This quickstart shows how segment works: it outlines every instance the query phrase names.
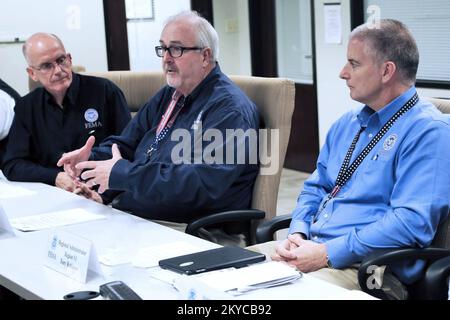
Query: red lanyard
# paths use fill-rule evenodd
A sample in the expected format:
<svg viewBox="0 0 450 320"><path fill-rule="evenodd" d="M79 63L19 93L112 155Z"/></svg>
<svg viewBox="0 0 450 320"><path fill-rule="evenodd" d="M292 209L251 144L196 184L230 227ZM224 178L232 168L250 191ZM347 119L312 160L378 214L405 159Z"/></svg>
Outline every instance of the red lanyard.
<svg viewBox="0 0 450 320"><path fill-rule="evenodd" d="M175 121L184 104L184 98L182 98L182 94L177 91L175 91L169 104L157 128L156 133L155 140L149 148L146 153L149 158L153 152L158 149L158 145L160 141L162 141ZM175 109L178 103L180 106L172 117L172 114Z"/></svg>
<svg viewBox="0 0 450 320"><path fill-rule="evenodd" d="M175 91L172 96L172 98L165 112L162 117L161 121L158 125L156 132L157 137L166 126L171 117L173 111L179 99L182 95L179 91Z"/></svg>

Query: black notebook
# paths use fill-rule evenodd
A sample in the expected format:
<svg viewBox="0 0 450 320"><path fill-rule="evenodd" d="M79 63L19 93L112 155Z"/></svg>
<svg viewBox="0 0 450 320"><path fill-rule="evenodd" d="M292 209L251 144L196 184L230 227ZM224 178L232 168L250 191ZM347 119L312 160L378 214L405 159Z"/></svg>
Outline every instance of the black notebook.
<svg viewBox="0 0 450 320"><path fill-rule="evenodd" d="M190 275L215 270L232 267L239 268L255 263L263 261L266 259L264 254L259 253L238 247L228 246L195 253L162 260L159 261L159 267L180 273Z"/></svg>

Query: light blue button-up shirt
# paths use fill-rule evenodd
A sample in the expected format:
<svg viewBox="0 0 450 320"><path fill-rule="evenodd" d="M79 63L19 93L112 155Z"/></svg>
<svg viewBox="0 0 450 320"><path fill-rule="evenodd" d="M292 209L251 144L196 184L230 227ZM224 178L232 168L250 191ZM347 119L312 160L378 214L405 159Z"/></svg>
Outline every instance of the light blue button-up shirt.
<svg viewBox="0 0 450 320"><path fill-rule="evenodd" d="M428 102L421 100L405 114L399 118L368 155L336 196L328 202L324 209L318 213L319 208L333 188L340 168L353 139L360 128L365 127L353 153L351 163L390 118L416 93L415 86L411 88L376 113L367 106L347 113L334 124L327 135L326 142L319 156L316 170L305 183L294 211L289 233L301 232L307 235L309 239L326 245L330 261L335 268L344 268L360 261L374 250L399 247L426 247L432 242L438 225L448 214L450 203L450 126L449 119ZM406 261L393 270L406 283L414 282L418 278L423 267L423 262Z"/></svg>

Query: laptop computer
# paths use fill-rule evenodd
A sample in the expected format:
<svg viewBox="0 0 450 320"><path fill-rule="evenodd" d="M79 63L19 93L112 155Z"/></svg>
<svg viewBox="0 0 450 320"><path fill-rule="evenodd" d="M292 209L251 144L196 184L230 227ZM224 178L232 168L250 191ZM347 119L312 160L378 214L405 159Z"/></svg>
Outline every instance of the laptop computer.
<svg viewBox="0 0 450 320"><path fill-rule="evenodd" d="M232 267L239 268L251 264L263 261L266 259L265 255L239 247L233 246L223 247L185 255L162 260L158 261L161 268L170 270L179 273L189 275L198 274L204 272Z"/></svg>

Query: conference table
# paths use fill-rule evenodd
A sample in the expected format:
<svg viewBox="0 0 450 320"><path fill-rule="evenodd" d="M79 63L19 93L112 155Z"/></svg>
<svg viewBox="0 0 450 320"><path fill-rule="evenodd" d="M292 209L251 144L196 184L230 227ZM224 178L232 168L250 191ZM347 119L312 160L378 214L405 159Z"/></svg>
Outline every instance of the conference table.
<svg viewBox="0 0 450 320"><path fill-rule="evenodd" d="M0 232L0 284L25 299L61 300L67 294L80 291L99 291L100 285L117 280L123 281L141 297L147 300L166 300L187 299L185 293L178 289L171 283L154 275L161 271L158 266L147 268L134 266L127 258L122 264L100 264L102 273L89 272L85 282L75 280L46 266L47 252L49 245L49 240L55 232L66 232L91 241L97 257L119 255L131 257L143 248L174 243L185 243L195 247L200 251L221 247L216 244L175 230L153 222L93 201L55 187L39 183L30 183L8 182L0 171L0 185L18 187L31 191L27 194L16 196L0 195L0 204L9 219L31 216L50 212L80 208L94 214L103 215L105 219L86 222L32 232L24 232L14 229L14 235ZM365 293L345 289L304 274L302 278L291 284L253 291L236 297L229 296L230 299L261 300L318 299L373 299Z"/></svg>

